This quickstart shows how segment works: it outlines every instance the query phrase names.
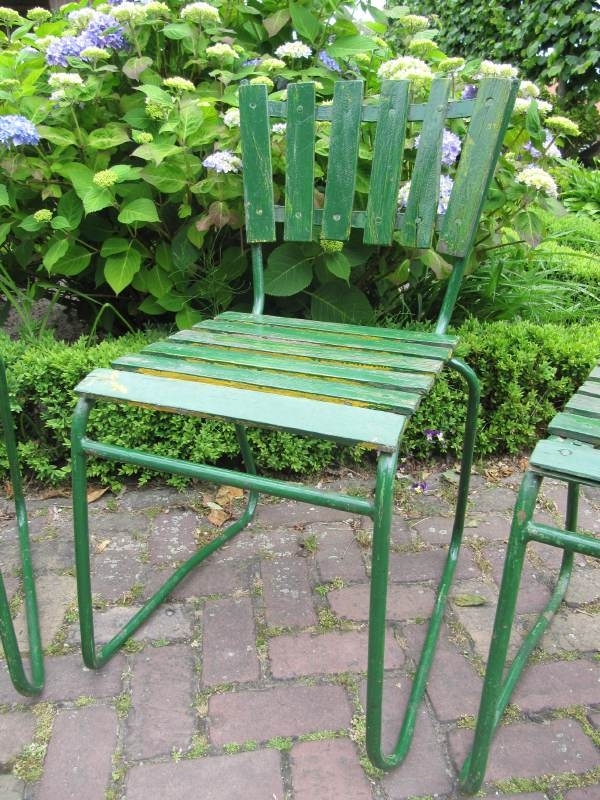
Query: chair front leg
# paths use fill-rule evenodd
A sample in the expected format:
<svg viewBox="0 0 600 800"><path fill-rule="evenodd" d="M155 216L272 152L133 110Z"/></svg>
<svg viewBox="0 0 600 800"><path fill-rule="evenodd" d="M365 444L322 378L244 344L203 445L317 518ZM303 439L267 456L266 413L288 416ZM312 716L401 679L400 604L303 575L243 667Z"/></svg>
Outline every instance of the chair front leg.
<svg viewBox="0 0 600 800"><path fill-rule="evenodd" d="M29 644L31 680L26 675L15 632L3 579L0 574L0 636L10 676L16 690L24 695L32 696L41 693L44 683L44 668L35 583L30 550L28 521L24 497L14 428L10 408L10 401L4 364L0 359L0 420L3 430L15 509L23 580L23 586L26 620Z"/></svg>
<svg viewBox="0 0 600 800"><path fill-rule="evenodd" d="M523 478L515 507L508 545L488 659L472 749L461 770L460 791L466 794L472 794L478 791L484 779L492 739L524 663L523 658L519 669L511 669L512 676L504 677L510 638L513 626L520 582L528 539L528 528L534 511L542 477L528 470Z"/></svg>

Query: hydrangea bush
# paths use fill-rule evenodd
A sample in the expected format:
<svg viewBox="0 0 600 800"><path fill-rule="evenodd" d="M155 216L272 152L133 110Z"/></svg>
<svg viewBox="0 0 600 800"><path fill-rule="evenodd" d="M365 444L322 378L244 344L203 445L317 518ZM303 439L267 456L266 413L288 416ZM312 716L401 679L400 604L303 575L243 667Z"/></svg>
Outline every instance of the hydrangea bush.
<svg viewBox="0 0 600 800"><path fill-rule="evenodd" d="M512 66L447 57L438 47L430 20L398 8L388 10L364 9L359 19L339 0L162 3L158 0L112 0L108 3L71 3L53 14L38 7L22 17L14 10L0 7L0 248L0 292L12 297L18 287L61 294L64 300L109 305L121 317L138 323L149 315L183 326L245 300L249 285L247 252L243 238L239 137L238 87L242 79L266 84L272 99L283 99L289 81L315 80L320 100L330 99L335 80L363 78L367 94L376 95L384 78L412 78L415 101L424 96L436 74L452 75L454 97L474 97L479 77L487 74L516 75ZM316 239L312 246L275 246L269 257L265 284L274 304L292 302L296 311L343 318L372 319L374 307L390 311L423 276L399 245L384 254L350 244L344 248ZM535 85L524 81L501 164L482 223L480 247L489 248L520 240L535 243L542 231L536 209L556 202L557 186L547 169L564 138L578 134L569 119L555 116ZM461 124L451 120L444 136L444 171L438 209L444 211L461 147ZM285 125L273 127L274 165L283 172ZM292 268L281 281L281 266L296 258L313 267L299 281ZM405 203L411 162L420 140L415 129L398 203ZM327 124L319 125L320 147L327 148ZM431 281L442 279L438 262L432 261ZM371 154L365 140L360 156L367 163Z"/></svg>

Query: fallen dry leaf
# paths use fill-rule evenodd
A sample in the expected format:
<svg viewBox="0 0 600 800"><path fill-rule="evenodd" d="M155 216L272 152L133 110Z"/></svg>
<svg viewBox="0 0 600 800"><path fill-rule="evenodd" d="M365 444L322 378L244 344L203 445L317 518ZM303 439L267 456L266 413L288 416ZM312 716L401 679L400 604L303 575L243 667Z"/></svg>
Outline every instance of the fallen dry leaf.
<svg viewBox="0 0 600 800"><path fill-rule="evenodd" d="M95 552L97 553L101 553L110 545L111 541L110 539L104 539L95 546Z"/></svg>
<svg viewBox="0 0 600 800"><path fill-rule="evenodd" d="M92 503L100 498L108 491L108 487L103 488L95 489L90 489L87 494L87 499L88 503Z"/></svg>
<svg viewBox="0 0 600 800"><path fill-rule="evenodd" d="M220 526L224 524L231 516L228 512L221 508L219 509L214 509L208 514L207 519L210 523L216 526Z"/></svg>
<svg viewBox="0 0 600 800"><path fill-rule="evenodd" d="M225 505L230 503L235 500L243 497L244 493L243 489L230 486L221 486L218 490L215 499L219 504Z"/></svg>

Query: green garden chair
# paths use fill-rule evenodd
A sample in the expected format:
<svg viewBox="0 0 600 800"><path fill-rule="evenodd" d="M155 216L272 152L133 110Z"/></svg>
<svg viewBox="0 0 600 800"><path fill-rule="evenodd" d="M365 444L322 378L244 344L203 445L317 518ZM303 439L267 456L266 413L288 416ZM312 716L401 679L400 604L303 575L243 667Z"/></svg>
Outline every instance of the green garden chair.
<svg viewBox="0 0 600 800"><path fill-rule="evenodd" d="M478 380L470 369L452 356L458 339L446 333L464 270L474 245L479 219L514 103L516 83L501 79L483 80L476 100L449 102L450 79L437 79L425 104L411 104L409 81L384 81L378 101L364 101L362 81L341 81L335 84L333 104L316 105L313 83L288 85L286 102L269 102L265 85L245 85L240 88L241 146L247 240L251 248L254 298L251 313L226 312L114 362L111 369L96 369L75 388L80 397L72 427L73 491L78 591L83 658L90 668L104 664L196 565L242 530L252 519L261 492L369 516L373 521L372 564L367 683L367 748L372 762L383 769L391 769L406 756L434 652L448 591L456 565L465 515L479 396ZM399 441L409 419L445 365L464 377L468 390L468 411L453 535L403 727L392 754L382 752L381 737L388 554ZM95 648L89 553L86 462L90 455L249 490L247 505L242 517L184 563L107 644ZM453 266L438 320L433 332L396 330L264 315L263 245L275 243L282 232L284 241L348 240L353 229L360 229L364 244L385 248L397 236L415 257L434 247ZM235 425L245 472L194 463L87 438L86 429L91 408L98 402L117 402L174 413L227 419ZM246 436L246 426L266 427L369 448L378 455L373 500L326 492L258 474ZM437 214L443 134L446 119L470 119L446 214ZM286 187L282 205L273 182L270 121L286 121ZM420 139L404 214L397 209L406 136L419 124ZM368 203L354 207L361 134L374 141ZM318 122L331 123L327 169L319 159L319 200L315 208L315 130Z"/></svg>
<svg viewBox="0 0 600 800"><path fill-rule="evenodd" d="M31 679L27 678L18 644L3 578L0 573L0 636L10 676L16 690L24 695L36 695L42 691L44 684L44 669L35 584L29 544L28 522L24 498L9 397L5 366L0 358L0 420L2 425L14 501L21 560L25 612L29 643L29 653L31 673Z"/></svg>

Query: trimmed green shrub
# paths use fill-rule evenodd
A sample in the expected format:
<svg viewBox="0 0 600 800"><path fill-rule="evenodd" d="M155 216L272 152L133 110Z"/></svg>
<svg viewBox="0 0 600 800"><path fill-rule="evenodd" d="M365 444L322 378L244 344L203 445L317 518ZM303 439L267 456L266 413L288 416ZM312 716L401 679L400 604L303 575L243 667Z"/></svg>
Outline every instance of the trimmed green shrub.
<svg viewBox="0 0 600 800"><path fill-rule="evenodd" d="M574 214L570 213L559 217L546 212L539 212L547 229L548 236L552 236L564 246L585 251L600 256L600 222L584 214Z"/></svg>
<svg viewBox="0 0 600 800"><path fill-rule="evenodd" d="M482 381L482 407L478 454L516 453L532 446L557 408L561 407L582 382L600 354L600 325L563 327L519 322L484 323L470 320L458 329L462 341L457 353L473 367ZM158 337L158 331L127 336L89 347L84 339L70 346L45 337L30 346L0 336L0 354L6 361L23 468L30 477L45 483L59 483L69 476L69 428L75 401L73 387L93 366L107 366L111 360ZM88 435L118 444L126 442L161 454L210 463L237 463L238 450L232 426L219 420L200 420L104 403L92 411ZM459 453L466 406L462 378L447 371L412 421L405 437L404 452L419 458ZM359 458L360 449L342 451L331 442L310 440L288 434L251 429L250 436L261 470L300 473L317 472L341 457ZM144 483L151 474L130 466L91 460L90 476L111 485L131 476ZM432 429L443 431L443 439L432 442L425 432ZM0 470L6 475L6 461L2 446L0 453Z"/></svg>

